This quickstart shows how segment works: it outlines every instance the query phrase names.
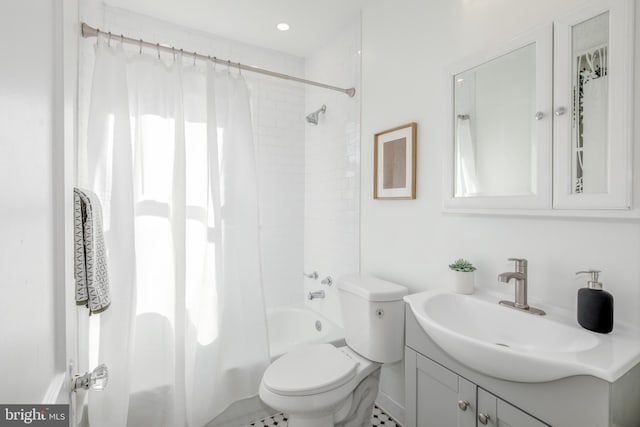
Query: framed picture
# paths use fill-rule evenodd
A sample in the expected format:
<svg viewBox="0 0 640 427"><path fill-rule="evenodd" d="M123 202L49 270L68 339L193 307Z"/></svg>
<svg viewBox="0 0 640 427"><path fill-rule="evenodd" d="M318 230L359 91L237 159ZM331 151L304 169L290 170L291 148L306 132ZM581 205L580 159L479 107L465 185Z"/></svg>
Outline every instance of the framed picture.
<svg viewBox="0 0 640 427"><path fill-rule="evenodd" d="M416 199L416 145L417 123L410 123L395 128L376 133L374 137L374 199Z"/></svg>

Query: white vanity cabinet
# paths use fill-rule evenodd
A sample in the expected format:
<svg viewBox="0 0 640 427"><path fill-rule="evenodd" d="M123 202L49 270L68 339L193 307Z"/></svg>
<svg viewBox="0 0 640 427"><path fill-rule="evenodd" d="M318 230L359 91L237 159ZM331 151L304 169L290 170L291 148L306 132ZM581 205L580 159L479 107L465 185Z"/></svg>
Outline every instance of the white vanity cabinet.
<svg viewBox="0 0 640 427"><path fill-rule="evenodd" d="M427 427L449 426L456 427L470 427L475 426L476 412L476 385L468 381L451 371L408 348L406 354L416 378L416 425Z"/></svg>
<svg viewBox="0 0 640 427"><path fill-rule="evenodd" d="M405 331L406 335L405 360L405 427L480 427L484 425L496 427L608 427L640 427L640 365L636 365L613 383L588 375L579 375L541 383L528 383L503 380L486 375L458 362L436 345L418 323L411 310L407 306Z"/></svg>
<svg viewBox="0 0 640 427"><path fill-rule="evenodd" d="M441 365L407 347L406 352L408 370L407 375L415 376L416 391L415 396L415 425L421 427L440 427L444 426L459 427L491 426L510 427L543 427L548 425L531 416L525 412L508 403Z"/></svg>

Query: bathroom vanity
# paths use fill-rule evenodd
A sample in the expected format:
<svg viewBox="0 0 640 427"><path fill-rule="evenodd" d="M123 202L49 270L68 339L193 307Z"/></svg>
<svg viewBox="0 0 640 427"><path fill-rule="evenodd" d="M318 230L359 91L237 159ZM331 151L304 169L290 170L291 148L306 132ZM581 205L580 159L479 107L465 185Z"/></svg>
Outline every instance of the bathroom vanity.
<svg viewBox="0 0 640 427"><path fill-rule="evenodd" d="M463 364L442 349L425 331L408 305L406 311L405 374L406 427L483 426L541 427L545 426L568 427L609 426L628 427L640 425L640 365L636 364L612 382L590 375L573 375L549 381L538 382L531 380L518 381L501 379L469 367L472 362ZM522 372L522 378L536 378L537 372ZM577 352L573 361L580 365L581 353ZM473 360L475 348L469 347L469 360ZM613 361L616 357L616 349L612 348L609 356ZM536 363L532 362L530 370L536 370ZM503 328L508 329L514 326L506 324ZM505 351L505 358L509 358L509 351ZM496 363L508 363L505 359Z"/></svg>

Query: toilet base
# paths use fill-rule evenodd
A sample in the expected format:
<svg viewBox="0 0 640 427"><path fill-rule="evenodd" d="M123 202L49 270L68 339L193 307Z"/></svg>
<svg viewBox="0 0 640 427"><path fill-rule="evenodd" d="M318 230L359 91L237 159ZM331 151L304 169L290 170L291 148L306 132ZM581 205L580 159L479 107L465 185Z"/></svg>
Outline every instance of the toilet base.
<svg viewBox="0 0 640 427"><path fill-rule="evenodd" d="M293 413L288 414L288 427L369 427L371 424L371 417L378 392L380 369L378 369L362 380L347 399L344 405L335 412L325 415L317 415L311 416Z"/></svg>
<svg viewBox="0 0 640 427"><path fill-rule="evenodd" d="M364 379L356 388L352 395L352 402L351 407L345 418L334 424L337 427L369 427L371 424L371 418L375 401L378 394L380 373L380 369L377 370Z"/></svg>

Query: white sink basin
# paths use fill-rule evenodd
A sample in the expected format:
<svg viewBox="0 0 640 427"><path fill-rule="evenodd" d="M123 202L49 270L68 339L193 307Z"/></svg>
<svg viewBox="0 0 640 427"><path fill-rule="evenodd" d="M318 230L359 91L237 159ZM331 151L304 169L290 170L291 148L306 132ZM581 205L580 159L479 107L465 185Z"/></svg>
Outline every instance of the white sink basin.
<svg viewBox="0 0 640 427"><path fill-rule="evenodd" d="M404 297L420 325L433 341L452 357L461 363L484 374L507 380L523 382L545 382L576 375L591 375L613 382L640 361L640 340L635 336L617 332L607 335L598 334L582 329L574 320L551 313L546 316L539 316L521 312L498 304L498 299L486 294L465 295L439 292L423 292Z"/></svg>

